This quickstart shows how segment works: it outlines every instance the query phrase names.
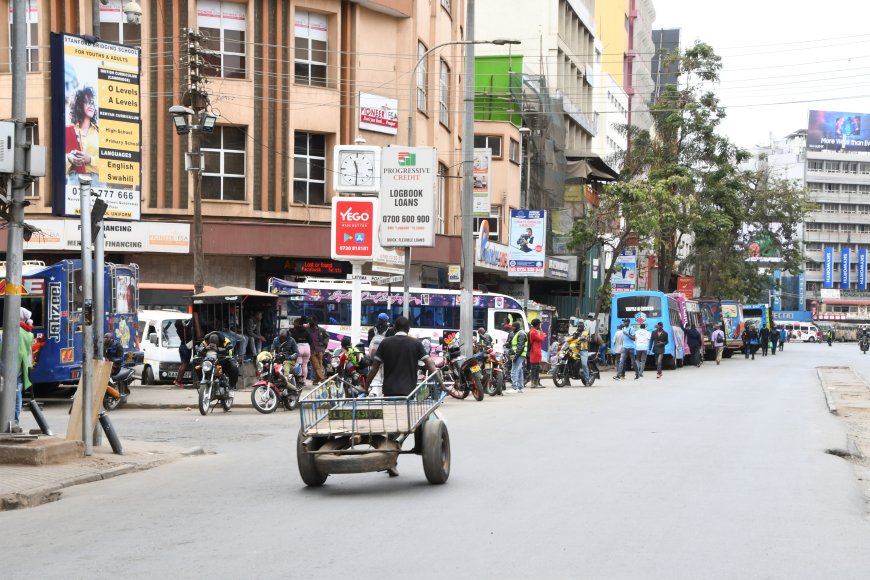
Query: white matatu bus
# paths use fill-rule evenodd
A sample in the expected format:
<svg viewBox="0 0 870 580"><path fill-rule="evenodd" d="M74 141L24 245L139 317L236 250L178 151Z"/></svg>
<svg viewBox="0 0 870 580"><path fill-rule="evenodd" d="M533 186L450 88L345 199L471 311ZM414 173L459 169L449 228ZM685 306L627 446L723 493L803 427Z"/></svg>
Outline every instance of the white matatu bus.
<svg viewBox="0 0 870 580"><path fill-rule="evenodd" d="M279 301L279 326L286 327L299 316L315 317L320 325L331 336L330 348L338 347L342 337L351 335L351 312L352 282L341 280L308 280L304 282L291 282L276 278L270 278L268 291L284 298ZM441 344L444 338L458 332L460 316L460 290L410 288L409 315L412 335L420 339L428 338L433 346ZM503 345L508 335L506 328L519 320L523 329L528 331L528 323L520 302L503 294L473 292L473 330L484 326L497 345ZM367 343L368 327L375 326L379 313L387 313L391 320L402 315L403 291L401 287L388 288L362 284L361 322L363 329L362 343Z"/></svg>

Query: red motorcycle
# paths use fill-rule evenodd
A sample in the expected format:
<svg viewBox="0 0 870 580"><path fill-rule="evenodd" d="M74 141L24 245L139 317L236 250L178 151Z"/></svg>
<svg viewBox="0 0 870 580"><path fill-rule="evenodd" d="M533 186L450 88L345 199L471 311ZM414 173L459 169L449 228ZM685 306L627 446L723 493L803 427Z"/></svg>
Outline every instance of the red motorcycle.
<svg viewBox="0 0 870 580"><path fill-rule="evenodd" d="M486 357L482 359L482 374L485 394L491 396L502 395L505 383L505 369L506 357L501 353L496 352L491 346L484 346L479 344L475 346L475 352L484 352Z"/></svg>
<svg viewBox="0 0 870 580"><path fill-rule="evenodd" d="M286 357L281 354L274 354L268 351L262 351L257 358L257 372L258 380L251 393L252 404L257 411L264 414L269 414L276 410L280 402L286 410L293 410L298 405L300 390L296 381L296 354Z"/></svg>

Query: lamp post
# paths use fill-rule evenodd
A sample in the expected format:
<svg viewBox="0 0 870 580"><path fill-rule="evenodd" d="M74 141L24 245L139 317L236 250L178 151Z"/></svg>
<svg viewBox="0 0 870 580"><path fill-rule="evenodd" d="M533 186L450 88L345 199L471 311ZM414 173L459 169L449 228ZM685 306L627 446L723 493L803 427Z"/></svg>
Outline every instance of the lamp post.
<svg viewBox="0 0 870 580"><path fill-rule="evenodd" d="M193 109L179 105L174 105L169 109L177 135L189 134L189 149L186 162L187 170L194 174L193 193L194 216L193 221L193 262L194 294L202 293L205 282L204 277L204 259L202 241L202 202L201 193L202 161L200 133L213 133L218 116L210 112L202 112L199 124L191 124L191 118L195 119L198 115Z"/></svg>
<svg viewBox="0 0 870 580"><path fill-rule="evenodd" d="M431 48L421 55L411 72L409 83L409 102L407 138L408 147L413 145L413 121L416 108L415 101L415 84L418 68L432 52L449 45L469 45L466 50L463 122L463 186L460 206L462 219L461 235L462 247L462 278L460 304L460 340L467 355L471 354L473 327L473 274L474 256L472 207L473 203L473 159L474 123L474 55L473 44L490 44L499 46L521 44L519 40L508 39L474 40L474 0L468 0L466 8L467 12L466 32L468 40L444 42ZM411 256L410 248L405 248L403 316L408 317L409 285Z"/></svg>

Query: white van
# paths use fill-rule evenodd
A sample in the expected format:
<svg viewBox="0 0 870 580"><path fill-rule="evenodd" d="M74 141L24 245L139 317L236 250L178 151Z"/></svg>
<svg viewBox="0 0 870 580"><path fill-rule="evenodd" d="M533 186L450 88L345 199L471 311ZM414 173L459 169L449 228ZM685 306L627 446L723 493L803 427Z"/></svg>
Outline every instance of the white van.
<svg viewBox="0 0 870 580"><path fill-rule="evenodd" d="M784 327L787 333L789 333L791 340L801 342L817 342L818 327L811 323L807 322L776 322L777 327Z"/></svg>
<svg viewBox="0 0 870 580"><path fill-rule="evenodd" d="M191 314L170 310L144 310L138 312L139 328L139 345L144 354L143 363L134 368L135 377L141 380L142 384L151 384L174 381L177 377L180 364L180 356L178 350L181 342L175 327L176 320L187 320L191 318ZM190 378L190 368L185 373L185 380Z"/></svg>

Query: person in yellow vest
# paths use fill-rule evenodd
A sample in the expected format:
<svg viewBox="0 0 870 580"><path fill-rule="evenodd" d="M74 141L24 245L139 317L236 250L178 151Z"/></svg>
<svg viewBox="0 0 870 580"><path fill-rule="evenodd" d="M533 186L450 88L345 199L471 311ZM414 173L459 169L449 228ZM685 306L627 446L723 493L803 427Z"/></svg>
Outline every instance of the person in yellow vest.
<svg viewBox="0 0 870 580"><path fill-rule="evenodd" d="M521 323L517 320L513 325L513 335L509 344L509 353L508 355L511 359L511 380L514 392L522 393L524 385L524 368L525 362L528 352L528 338L525 331L521 327Z"/></svg>

